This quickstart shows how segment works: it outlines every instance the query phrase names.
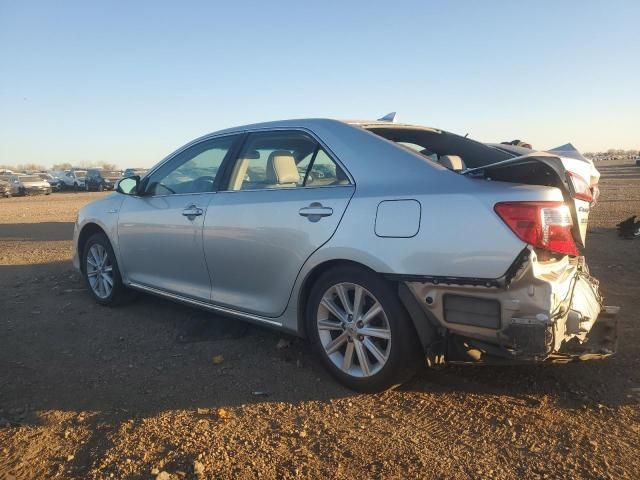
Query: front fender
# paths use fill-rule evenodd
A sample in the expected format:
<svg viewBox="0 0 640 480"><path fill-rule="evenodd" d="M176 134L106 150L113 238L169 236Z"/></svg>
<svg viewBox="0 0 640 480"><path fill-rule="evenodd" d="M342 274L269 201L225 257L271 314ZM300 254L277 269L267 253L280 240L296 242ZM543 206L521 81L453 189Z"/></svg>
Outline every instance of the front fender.
<svg viewBox="0 0 640 480"><path fill-rule="evenodd" d="M90 203L81 209L78 214L74 228L73 245L74 256L73 257L73 264L76 269L80 271L81 265L80 259L81 239L84 241L84 233L89 228L99 227L107 236L111 244L119 266L122 267L121 256L119 251L117 230L118 226L118 215L125 196L115 193L108 196ZM124 275L124 270L120 268L121 273Z"/></svg>

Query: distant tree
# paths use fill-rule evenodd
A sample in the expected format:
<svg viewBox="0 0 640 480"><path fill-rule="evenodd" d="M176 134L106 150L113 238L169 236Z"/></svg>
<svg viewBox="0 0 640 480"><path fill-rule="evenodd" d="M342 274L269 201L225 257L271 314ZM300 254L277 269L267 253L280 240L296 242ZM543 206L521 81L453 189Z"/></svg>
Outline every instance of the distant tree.
<svg viewBox="0 0 640 480"><path fill-rule="evenodd" d="M19 164L15 166L14 171L23 172L45 171L47 169L42 165L34 163L27 163L25 164Z"/></svg>
<svg viewBox="0 0 640 480"><path fill-rule="evenodd" d="M96 165L102 167L104 170L113 171L119 170L117 166L115 164L106 162L100 162Z"/></svg>
<svg viewBox="0 0 640 480"><path fill-rule="evenodd" d="M62 163L56 164L53 165L53 170L61 171L68 170L72 168L72 166L70 163L66 162Z"/></svg>

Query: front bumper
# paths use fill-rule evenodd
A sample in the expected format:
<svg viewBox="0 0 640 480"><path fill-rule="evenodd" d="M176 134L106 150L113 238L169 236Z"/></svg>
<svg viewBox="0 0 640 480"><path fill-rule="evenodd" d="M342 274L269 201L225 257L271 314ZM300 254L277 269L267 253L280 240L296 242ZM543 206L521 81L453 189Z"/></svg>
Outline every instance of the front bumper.
<svg viewBox="0 0 640 480"><path fill-rule="evenodd" d="M20 187L19 191L21 195L31 195L46 194L50 194L52 191L51 187Z"/></svg>
<svg viewBox="0 0 640 480"><path fill-rule="evenodd" d="M615 353L617 346L617 307L604 306L598 281L590 276L583 259L564 259L555 263L538 262L532 250L522 261L512 279L499 286L452 284L446 285L424 282L410 282L406 284L439 335L437 356L452 362L477 363L510 362L564 362L607 357Z"/></svg>

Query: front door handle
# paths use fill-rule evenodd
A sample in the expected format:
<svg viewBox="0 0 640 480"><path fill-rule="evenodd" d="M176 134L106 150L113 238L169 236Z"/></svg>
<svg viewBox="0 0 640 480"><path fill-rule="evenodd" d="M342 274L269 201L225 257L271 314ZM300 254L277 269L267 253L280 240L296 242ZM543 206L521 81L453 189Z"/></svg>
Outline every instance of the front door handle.
<svg viewBox="0 0 640 480"><path fill-rule="evenodd" d="M189 219L193 219L194 217L199 216L203 214L203 209L199 208L195 205L190 205L183 210L182 213L183 216L187 216Z"/></svg>
<svg viewBox="0 0 640 480"><path fill-rule="evenodd" d="M301 208L299 211L299 215L306 217L310 222L316 222L325 217L333 215L333 209L329 207L324 207L321 203L313 202L307 207Z"/></svg>

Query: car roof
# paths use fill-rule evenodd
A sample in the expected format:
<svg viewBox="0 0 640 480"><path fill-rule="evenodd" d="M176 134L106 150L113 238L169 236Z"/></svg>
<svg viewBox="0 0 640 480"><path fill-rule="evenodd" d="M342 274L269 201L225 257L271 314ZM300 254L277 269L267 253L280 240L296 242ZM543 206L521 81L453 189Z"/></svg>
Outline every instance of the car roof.
<svg viewBox="0 0 640 480"><path fill-rule="evenodd" d="M419 125L376 120L345 120L326 118L302 118L298 119L290 119L256 123L237 126L217 131L207 135L204 137L216 134L227 134L266 129L295 128L308 128L313 130L314 127L323 126L325 127L330 124L345 124L364 128L375 127L408 128L429 130L435 132L441 132L441 130L430 127Z"/></svg>

